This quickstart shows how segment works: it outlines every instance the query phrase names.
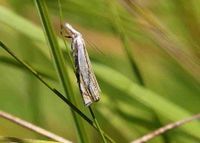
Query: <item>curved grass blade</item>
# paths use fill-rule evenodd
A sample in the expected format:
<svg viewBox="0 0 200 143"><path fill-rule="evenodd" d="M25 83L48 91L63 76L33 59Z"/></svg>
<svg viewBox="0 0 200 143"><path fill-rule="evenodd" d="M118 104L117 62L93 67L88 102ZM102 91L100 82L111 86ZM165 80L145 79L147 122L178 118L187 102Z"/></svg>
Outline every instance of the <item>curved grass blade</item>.
<svg viewBox="0 0 200 143"><path fill-rule="evenodd" d="M39 73L32 68L32 67L27 64L22 60L15 55L9 48L0 41L0 46L16 60L26 69L30 72L37 78L48 88L57 96L64 102L74 111L78 114L94 128L98 131L100 132L99 128L98 130L94 122L91 120L81 111L63 95L56 89L53 87L42 78ZM108 140L112 143L115 143L115 141L102 130L100 131L103 133L107 140Z"/></svg>
<svg viewBox="0 0 200 143"><path fill-rule="evenodd" d="M172 121L176 121L186 117L191 116L191 113L182 108L168 100L147 89L144 88L132 82L132 81L121 74L117 72L106 66L100 65L98 64L94 64L93 66L98 77L103 80L109 84L122 91L129 97L149 107L162 116ZM196 122L194 122L189 125L184 126L180 128L189 134L196 137L200 140L200 123ZM112 78L112 80L109 79Z"/></svg>

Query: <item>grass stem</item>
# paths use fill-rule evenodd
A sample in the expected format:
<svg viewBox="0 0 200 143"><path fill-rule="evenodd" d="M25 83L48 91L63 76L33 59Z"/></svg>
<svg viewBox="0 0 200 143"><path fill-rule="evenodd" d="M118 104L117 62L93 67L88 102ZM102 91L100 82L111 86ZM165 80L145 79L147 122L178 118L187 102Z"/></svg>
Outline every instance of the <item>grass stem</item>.
<svg viewBox="0 0 200 143"><path fill-rule="evenodd" d="M78 106L76 99L74 98L74 94L69 76L68 70L67 69L65 65L64 58L62 54L61 49L59 48L57 40L52 28L49 17L45 1L43 0L35 0L35 3L38 10L39 16L40 14L41 21L43 25L44 30L46 34L46 37L50 47L53 57L55 65L57 72L58 75L63 88L66 95L70 102L71 101L76 106ZM80 117L72 110L71 110L73 118L74 118L75 126L76 124L77 135L79 139L79 142L83 143L87 143L88 141L84 127L84 126Z"/></svg>
<svg viewBox="0 0 200 143"><path fill-rule="evenodd" d="M100 134L102 138L104 143L108 143L107 142L106 138L105 138L101 128L96 118L91 106L87 107L89 108L90 114L91 114L96 126L99 131Z"/></svg>
<svg viewBox="0 0 200 143"><path fill-rule="evenodd" d="M7 46L0 41L0 46L9 54L25 68L37 78L49 89L64 102L65 102L67 106L68 105L71 109L72 110L78 114L88 123L95 129L99 132L101 131L103 133L107 140L111 142L111 143L115 143L115 141L108 135L103 131L101 130L102 129L98 130L94 122L90 119L80 110L72 103L63 95L56 89L53 87L42 78L39 73L17 56L16 56L14 52L10 50Z"/></svg>

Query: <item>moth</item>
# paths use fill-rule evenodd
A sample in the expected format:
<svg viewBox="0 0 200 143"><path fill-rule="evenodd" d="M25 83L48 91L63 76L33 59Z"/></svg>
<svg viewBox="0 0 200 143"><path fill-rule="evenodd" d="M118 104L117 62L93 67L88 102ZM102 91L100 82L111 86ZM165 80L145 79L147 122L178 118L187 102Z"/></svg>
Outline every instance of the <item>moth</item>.
<svg viewBox="0 0 200 143"><path fill-rule="evenodd" d="M92 104L94 102L96 102L100 100L100 93L101 91L95 76L86 48L84 40L82 37L81 33L74 29L70 24L66 23L65 22L64 27L65 29L69 35L70 36L65 36L72 39L71 43L71 47L72 55L74 60L76 76L80 91L85 105L88 106Z"/></svg>

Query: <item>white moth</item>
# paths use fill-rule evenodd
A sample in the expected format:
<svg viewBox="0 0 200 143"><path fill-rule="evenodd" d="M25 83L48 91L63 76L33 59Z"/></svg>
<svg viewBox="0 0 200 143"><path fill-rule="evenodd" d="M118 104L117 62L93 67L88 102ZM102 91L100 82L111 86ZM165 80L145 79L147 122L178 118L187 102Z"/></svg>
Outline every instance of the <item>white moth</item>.
<svg viewBox="0 0 200 143"><path fill-rule="evenodd" d="M71 48L72 52L72 57L73 55L75 65L77 81L78 81L80 91L83 98L84 104L87 106L91 105L93 102L97 102L100 98L100 88L97 81L93 71L89 57L86 49L84 39L83 39L81 34L73 28L70 24L66 23L65 23L64 27L67 31L69 35L69 36L67 37L72 38Z"/></svg>

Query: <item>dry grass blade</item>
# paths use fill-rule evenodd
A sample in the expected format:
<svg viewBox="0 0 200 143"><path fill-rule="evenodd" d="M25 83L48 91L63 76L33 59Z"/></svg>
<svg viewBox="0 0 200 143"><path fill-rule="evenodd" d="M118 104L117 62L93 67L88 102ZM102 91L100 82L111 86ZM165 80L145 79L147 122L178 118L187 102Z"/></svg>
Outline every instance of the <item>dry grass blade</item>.
<svg viewBox="0 0 200 143"><path fill-rule="evenodd" d="M142 137L138 139L131 142L132 143L144 143L164 133L175 128L180 127L180 126L190 122L197 119L200 119L200 114L197 114L193 116L189 118L188 118L172 123L166 125L146 135L145 135Z"/></svg>
<svg viewBox="0 0 200 143"><path fill-rule="evenodd" d="M167 53L186 71L197 81L200 83L200 65L199 61L196 57L192 56L184 51L183 49L185 49L184 45L179 42L172 33L169 32L161 23L149 10L142 7L136 2L132 2L131 0L124 0L123 3L126 7L129 12L135 16L139 22L139 26L146 32L147 32L154 42L156 43Z"/></svg>
<svg viewBox="0 0 200 143"><path fill-rule="evenodd" d="M193 49L192 49L195 55L199 58L200 58L200 39L199 41L200 33L200 29L198 19L195 14L197 14L196 13L193 7L193 1L175 0L177 1L171 0L172 3L176 8L177 6L175 15L178 16L178 17L183 25L186 27L187 27L187 31L189 35L189 40L191 44Z"/></svg>
<svg viewBox="0 0 200 143"><path fill-rule="evenodd" d="M19 125L32 131L44 136L56 141L64 143L72 143L72 142L65 139L64 138L57 135L48 131L37 126L32 124L17 117L2 111L0 111L0 117L1 117L10 121Z"/></svg>

